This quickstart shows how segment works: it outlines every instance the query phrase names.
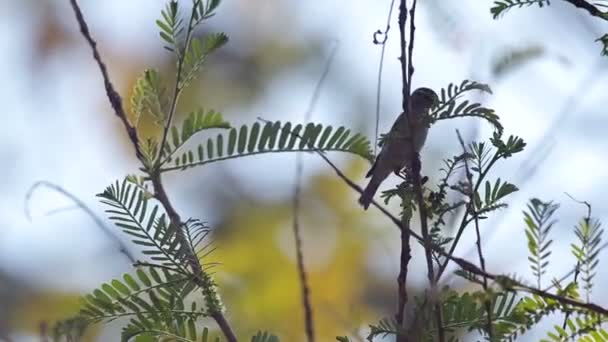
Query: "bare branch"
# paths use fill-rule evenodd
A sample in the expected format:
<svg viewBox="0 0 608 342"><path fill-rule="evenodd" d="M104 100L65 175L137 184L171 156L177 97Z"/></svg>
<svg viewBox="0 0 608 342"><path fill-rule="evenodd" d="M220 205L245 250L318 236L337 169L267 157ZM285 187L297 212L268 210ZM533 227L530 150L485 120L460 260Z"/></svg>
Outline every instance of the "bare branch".
<svg viewBox="0 0 608 342"><path fill-rule="evenodd" d="M130 252L125 244L104 224L103 220L96 215L93 210L88 207L83 201L62 187L49 181L38 181L32 185L26 194L24 208L26 217L31 220L31 214L29 208L31 199L35 191L36 190L41 187L47 187L59 193L68 198L75 203L77 207L85 212L104 233L104 234L118 246L119 252L127 257L131 263L135 263L136 261L135 257Z"/></svg>
<svg viewBox="0 0 608 342"><path fill-rule="evenodd" d="M97 49L97 44L91 35L87 24L84 18L80 8L76 0L70 0L73 9L82 34L92 50L94 59L97 63L103 78L106 94L115 113L122 122L127 132L128 136L134 147L136 152L136 157L143 162L143 157L136 129L129 122L126 113L124 110L121 97L115 89L109 78L107 69Z"/></svg>

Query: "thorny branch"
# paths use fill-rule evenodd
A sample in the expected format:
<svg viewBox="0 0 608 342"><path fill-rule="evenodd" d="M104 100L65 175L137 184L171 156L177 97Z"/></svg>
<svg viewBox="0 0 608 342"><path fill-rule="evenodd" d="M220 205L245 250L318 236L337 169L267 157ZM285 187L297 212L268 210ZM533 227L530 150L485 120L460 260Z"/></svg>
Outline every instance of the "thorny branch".
<svg viewBox="0 0 608 342"><path fill-rule="evenodd" d="M445 332L443 326L442 310L441 305L437 299L437 280L435 276L432 251L431 246L432 241L429 234L427 209L424 200L421 181L420 166L420 160L418 155L414 149L414 144L409 144L412 152L413 160L411 164L413 189L419 209L421 229L425 251L428 278L430 283L432 303L434 307L434 311L439 341L441 342L445 341ZM414 132L413 122L409 120L409 116L411 109L410 97L412 76L414 72L413 61L413 53L415 33L415 13L417 0L413 0L410 12L410 36L409 45L406 45L405 33L405 29L407 18L407 7L406 0L401 0L399 10L400 10L399 19L400 37L401 57L402 91L403 101L402 106L403 111L408 114L408 123L410 126L410 132ZM400 292L398 296L404 296Z"/></svg>
<svg viewBox="0 0 608 342"><path fill-rule="evenodd" d="M135 147L138 159L143 162L143 156L141 152L136 130L128 121L127 117L122 105L122 100L115 89L109 78L106 67L101 58L96 47L96 43L90 33L86 22L83 16L80 8L76 0L70 0L74 12L81 31L86 40L93 51L94 58L98 65L102 74L107 95L116 115L120 118L124 125L131 141ZM183 224L179 215L172 205L168 197L161 181L160 173L157 169L150 177L155 191L155 196L163 206L166 211L172 225L175 229L179 229L178 237L182 246L188 246L183 229ZM236 342L237 339L229 324L226 320L222 312L213 312L209 314L216 322L229 342ZM185 251L189 255L188 260L192 269L195 283L200 286L204 284L200 275L202 271L199 259L194 251L190 250Z"/></svg>
<svg viewBox="0 0 608 342"><path fill-rule="evenodd" d="M128 119L123 107L121 98L111 82L108 74L106 66L102 60L97 48L97 44L91 35L87 24L78 5L76 0L70 0L73 9L82 34L91 48L92 50L94 59L98 65L103 78L106 94L115 113L123 123L127 132L128 136L136 151L136 157L143 162L143 156L136 128L129 123Z"/></svg>

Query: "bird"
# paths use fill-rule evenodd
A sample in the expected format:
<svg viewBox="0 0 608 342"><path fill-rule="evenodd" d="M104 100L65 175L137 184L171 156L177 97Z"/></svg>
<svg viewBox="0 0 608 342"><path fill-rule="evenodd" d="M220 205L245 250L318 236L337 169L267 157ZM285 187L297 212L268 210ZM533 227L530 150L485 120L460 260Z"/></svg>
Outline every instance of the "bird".
<svg viewBox="0 0 608 342"><path fill-rule="evenodd" d="M415 90L410 97L411 107L411 114L409 115L405 112L401 113L386 136L381 150L366 177L371 179L362 193L359 202L365 210L368 208L374 196L382 182L393 172L397 173L409 164L416 156L420 151L425 143L429 127L429 122L427 118L429 110L438 103L438 95L430 88L422 87ZM413 134L409 133L413 130Z"/></svg>

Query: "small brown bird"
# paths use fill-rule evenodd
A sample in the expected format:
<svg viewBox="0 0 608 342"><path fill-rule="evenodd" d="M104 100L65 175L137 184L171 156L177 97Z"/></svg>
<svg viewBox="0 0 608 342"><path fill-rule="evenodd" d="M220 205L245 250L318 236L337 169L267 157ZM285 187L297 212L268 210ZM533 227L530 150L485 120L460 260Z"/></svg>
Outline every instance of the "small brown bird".
<svg viewBox="0 0 608 342"><path fill-rule="evenodd" d="M366 177L371 179L361 196L358 202L367 210L380 184L389 176L391 172L398 172L404 168L415 156L411 152L419 153L425 142L428 132L428 121L425 119L430 108L438 102L438 95L432 89L426 88L418 88L410 95L411 107L411 115L409 115L409 121L405 113L401 113L393 125L390 131L385 138L382 148Z"/></svg>

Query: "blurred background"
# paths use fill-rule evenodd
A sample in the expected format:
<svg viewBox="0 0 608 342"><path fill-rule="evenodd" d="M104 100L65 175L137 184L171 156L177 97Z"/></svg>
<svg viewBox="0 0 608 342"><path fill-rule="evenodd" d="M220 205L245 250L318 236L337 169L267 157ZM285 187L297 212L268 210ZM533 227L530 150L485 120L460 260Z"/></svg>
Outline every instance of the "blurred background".
<svg viewBox="0 0 608 342"><path fill-rule="evenodd" d="M32 0L0 0L1 86L0 153L0 340L36 341L52 322L76 313L78 296L132 269L116 242L69 198L47 186L38 187L25 202L29 189L40 180L59 185L87 205L120 240L129 241L108 222L95 195L114 181L137 171L138 165L123 128L106 99L100 74L80 33L68 1ZM522 211L531 196L561 203L547 279L569 272L575 262L568 246L574 241L573 227L586 210L563 194L592 203L594 215L605 222L608 202L604 200L608 168L604 151L608 149L606 103L608 59L600 57L600 44L593 41L606 31L606 25L568 4L557 1L547 8L532 7L510 12L500 20L493 20L489 11L493 1L456 1L420 0L417 15L414 87L427 86L436 89L468 79L491 84L494 95L472 97L498 111L507 134L518 134L529 144L524 152L499 164L489 179L500 177L520 187L507 208L482 224L488 270L534 279L528 266ZM374 139L377 77L381 46L372 44L373 32L385 29L390 1L354 1L225 0L214 17L198 33L224 31L231 42L210 58L200 80L182 96L181 115L197 106L216 109L234 124L254 122L258 116L268 120L303 121L316 84L330 61L330 68L311 116L314 122L347 126ZM228 309L228 317L240 336L251 336L259 329L272 331L285 341L303 341L303 319L295 260L291 206L295 174L295 154L258 155L165 175L167 191L183 217L198 217L215 229L210 240L216 249L207 260L221 262L215 274ZM394 313L399 249L398 230L375 210L364 211L356 204L356 196L316 155L305 155L301 217L305 260L310 281L318 340L329 341L339 334L362 340L368 325ZM173 61L161 43L154 23L166 1L81 1L81 7L115 84L127 102L132 85L145 68L156 67L171 76ZM436 181L442 160L460 152L454 129L459 128L468 140L487 139L493 130L485 121L462 119L434 125L422 154L424 173ZM396 7L386 49L380 106L380 132L387 131L400 110L401 96ZM415 245L408 283L411 293L422 293L427 281L421 249ZM330 154L331 159L363 186L368 163L351 155ZM118 339L120 323L90 330L89 340L109 341ZM457 254L475 261L473 231L466 233ZM443 281L459 290L475 289L451 275ZM605 290L593 293L592 300L607 304ZM524 341L545 335L545 331L525 334ZM596 281L600 286L608 280L600 270Z"/></svg>

